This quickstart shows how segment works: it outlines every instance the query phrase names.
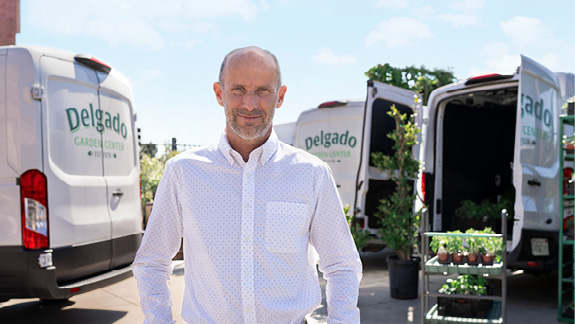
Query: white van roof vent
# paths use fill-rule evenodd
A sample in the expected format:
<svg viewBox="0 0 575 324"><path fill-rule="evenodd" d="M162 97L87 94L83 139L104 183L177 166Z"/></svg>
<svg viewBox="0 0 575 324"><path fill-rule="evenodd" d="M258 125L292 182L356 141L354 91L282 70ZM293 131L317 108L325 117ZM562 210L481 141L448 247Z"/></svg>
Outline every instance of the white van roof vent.
<svg viewBox="0 0 575 324"><path fill-rule="evenodd" d="M96 58L90 55L83 54L79 54L75 56L75 61L76 61L89 67L97 71L108 73L111 71L111 66Z"/></svg>

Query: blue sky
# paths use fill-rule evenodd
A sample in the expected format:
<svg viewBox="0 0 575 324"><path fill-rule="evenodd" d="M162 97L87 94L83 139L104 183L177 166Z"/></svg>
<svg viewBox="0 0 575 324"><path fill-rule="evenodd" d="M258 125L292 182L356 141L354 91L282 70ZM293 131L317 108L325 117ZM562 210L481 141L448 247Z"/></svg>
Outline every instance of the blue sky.
<svg viewBox="0 0 575 324"><path fill-rule="evenodd" d="M519 54L527 55L554 71L575 72L575 2L571 0L519 1L469 0L459 1L389 0L330 1L326 0L122 0L96 0L79 2L74 0L21 0L21 29L16 38L17 45L40 45L95 55L126 75L132 84L143 143L169 143L173 137L186 144L208 144L218 140L224 127L224 114L214 97L212 86L217 77L221 61L227 52L238 47L256 45L271 51L278 57L282 70L283 82L288 88L284 105L276 113L275 124L295 121L300 112L326 101L338 99L365 99L366 79L364 74L372 65L388 63L399 68L412 65L450 70L460 79L486 72L513 73L519 64Z"/></svg>

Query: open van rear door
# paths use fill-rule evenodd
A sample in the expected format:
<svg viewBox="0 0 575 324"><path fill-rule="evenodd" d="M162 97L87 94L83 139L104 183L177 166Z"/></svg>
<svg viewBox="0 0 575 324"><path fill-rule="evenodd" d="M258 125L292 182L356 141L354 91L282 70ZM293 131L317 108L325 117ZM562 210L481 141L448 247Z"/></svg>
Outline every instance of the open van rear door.
<svg viewBox="0 0 575 324"><path fill-rule="evenodd" d="M363 138L361 142L361 149L362 153L356 180L355 211L357 216L363 216L367 217L366 226L376 232L379 223L374 214L381 199L387 197L395 191L395 185L388 174L377 169L371 161L371 152L382 152L388 155L393 154L393 141L386 136L395 128L395 122L388 113L393 104L399 111L411 115L421 109L421 98L416 92L374 81L368 81L367 96L366 104L364 113ZM421 126L421 114L417 114L415 123ZM413 154L418 155L419 151L419 144L413 147Z"/></svg>
<svg viewBox="0 0 575 324"><path fill-rule="evenodd" d="M521 55L518 98L517 103L516 130L513 169L513 183L516 190L515 211L515 217L511 250L515 250L521 240L521 234L530 229L546 232L557 232L560 225L558 200L559 194L559 168L558 153L560 137L558 130L558 125L561 102L561 96L560 85L556 74L529 58ZM544 257L550 255L550 249L554 244L546 238L534 238L522 238L530 241L532 255Z"/></svg>

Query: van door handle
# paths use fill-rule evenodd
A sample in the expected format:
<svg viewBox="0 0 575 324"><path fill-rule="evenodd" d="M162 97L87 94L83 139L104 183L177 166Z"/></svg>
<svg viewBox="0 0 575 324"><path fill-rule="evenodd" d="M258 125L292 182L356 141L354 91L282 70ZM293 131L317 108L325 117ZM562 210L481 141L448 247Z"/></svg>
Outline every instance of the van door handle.
<svg viewBox="0 0 575 324"><path fill-rule="evenodd" d="M527 181L528 185L535 186L541 186L541 182L535 179L531 179L533 180L529 180Z"/></svg>
<svg viewBox="0 0 575 324"><path fill-rule="evenodd" d="M119 189L115 191L111 194L115 197L119 197L118 198L123 196L123 192Z"/></svg>

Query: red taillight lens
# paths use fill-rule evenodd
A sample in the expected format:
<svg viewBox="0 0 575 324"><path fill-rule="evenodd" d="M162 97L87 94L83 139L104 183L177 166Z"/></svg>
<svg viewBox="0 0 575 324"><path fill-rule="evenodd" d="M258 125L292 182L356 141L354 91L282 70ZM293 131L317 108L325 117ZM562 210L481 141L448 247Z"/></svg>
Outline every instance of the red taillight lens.
<svg viewBox="0 0 575 324"><path fill-rule="evenodd" d="M47 188L47 180L44 174L37 170L28 170L20 178L21 214L22 212L22 234L24 247L28 249L39 249L48 247L48 223Z"/></svg>
<svg viewBox="0 0 575 324"><path fill-rule="evenodd" d="M427 204L426 195L426 179L428 175L428 173L422 173L421 176L421 190L423 202L425 204Z"/></svg>
<svg viewBox="0 0 575 324"><path fill-rule="evenodd" d="M501 80L505 79L509 79L513 77L513 75L506 75L495 73L492 73L488 74L471 77L465 82L465 85L469 85L474 84L486 82Z"/></svg>

